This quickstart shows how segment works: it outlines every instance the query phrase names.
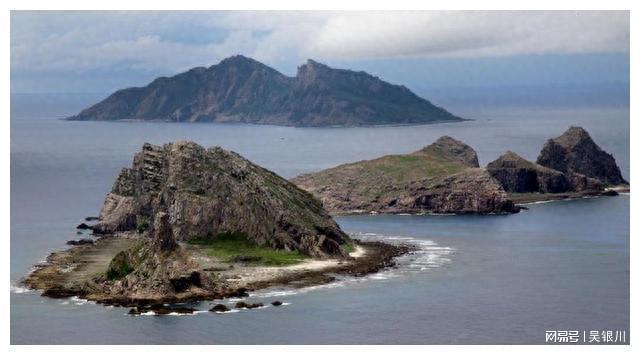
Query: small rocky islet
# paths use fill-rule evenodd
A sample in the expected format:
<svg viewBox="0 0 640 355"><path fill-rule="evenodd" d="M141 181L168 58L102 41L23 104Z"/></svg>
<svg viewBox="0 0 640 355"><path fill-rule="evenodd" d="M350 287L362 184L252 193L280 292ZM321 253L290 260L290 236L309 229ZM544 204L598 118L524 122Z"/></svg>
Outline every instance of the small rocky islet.
<svg viewBox="0 0 640 355"><path fill-rule="evenodd" d="M247 291L276 286L300 287L334 281L337 275L361 276L394 265L394 257L413 251L411 246L354 240L341 230L330 214L365 213L514 213L519 211L518 203L563 198L616 194L616 190L628 190L628 182L624 180L613 157L599 148L584 129L572 126L561 136L546 143L535 164L509 151L482 169L475 151L466 144L446 136L412 154L385 156L377 159L348 164L287 180L233 152L217 147L206 149L192 142L177 142L158 146L147 144L134 157L132 167L121 170L97 218L89 218L77 228L91 230L95 238L70 241L71 248L50 254L24 281L25 285L43 291L42 296L57 297L76 296L106 304L132 307L131 314L193 313L193 308L166 306L174 303L249 296ZM239 309L260 308L260 304L243 302L236 304ZM228 307L218 303L211 312L228 312ZM282 301L273 301L273 306L281 305Z"/></svg>
<svg viewBox="0 0 640 355"><path fill-rule="evenodd" d="M559 137L549 140L544 146L536 162L531 162L510 151L488 164L486 168L480 168L475 150L466 144L448 136L442 137L432 144L410 154L385 156L375 159L346 164L324 170L295 177L292 181L319 198L330 213L335 215L366 213L456 214L473 213L477 214L514 213L523 208L517 204L529 202L606 195L614 195L619 191L628 191L629 185L623 178L613 156L603 151L583 128L571 127Z"/></svg>

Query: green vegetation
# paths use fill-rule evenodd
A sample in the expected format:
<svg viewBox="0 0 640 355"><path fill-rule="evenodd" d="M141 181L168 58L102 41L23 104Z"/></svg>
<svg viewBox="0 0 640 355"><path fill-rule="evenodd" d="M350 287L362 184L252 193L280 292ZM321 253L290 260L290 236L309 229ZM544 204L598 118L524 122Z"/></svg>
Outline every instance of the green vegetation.
<svg viewBox="0 0 640 355"><path fill-rule="evenodd" d="M279 250L264 246L260 246L249 240L244 233L226 232L215 235L209 235L205 237L197 237L189 241L190 244L202 246L208 248L207 253L211 256L219 259L225 262L230 262L239 261L251 264L271 266L283 266L295 264L300 262L308 257L296 251L289 251Z"/></svg>
<svg viewBox="0 0 640 355"><path fill-rule="evenodd" d="M342 250L346 252L347 253L351 253L355 251L355 245L351 243L346 243L341 246Z"/></svg>
<svg viewBox="0 0 640 355"><path fill-rule="evenodd" d="M136 229L139 234L143 233L147 230L149 229L149 224L147 221L143 221L139 223L138 223L136 227Z"/></svg>
<svg viewBox="0 0 640 355"><path fill-rule="evenodd" d="M129 254L125 251L121 251L112 259L107 270L106 275L107 279L112 280L120 279L130 273L135 269L130 265Z"/></svg>

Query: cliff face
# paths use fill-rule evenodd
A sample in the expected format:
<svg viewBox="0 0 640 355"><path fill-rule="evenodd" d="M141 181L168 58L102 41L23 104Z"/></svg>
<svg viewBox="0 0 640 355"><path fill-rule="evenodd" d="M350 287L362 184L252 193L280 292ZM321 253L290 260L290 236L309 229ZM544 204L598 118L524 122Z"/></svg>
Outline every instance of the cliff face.
<svg viewBox="0 0 640 355"><path fill-rule="evenodd" d="M94 228L95 233L106 233L151 228L158 213L165 213L170 226L172 238L178 241L207 237L213 238L224 233L240 233L258 245L287 250L296 250L313 257L346 256L340 245L349 241L349 237L344 233L324 210L321 203L311 195L275 174L252 163L235 153L217 147L206 149L192 142L176 142L162 146L144 145L142 151L135 155L132 167L123 169L106 199L97 224Z"/></svg>
<svg viewBox="0 0 640 355"><path fill-rule="evenodd" d="M241 56L234 56L208 68L195 68L175 76L158 78L145 87L130 88L117 91L106 99L69 118L73 120L117 120L130 119L193 122L197 121L254 123L299 126L320 126L337 125L346 126L411 123L429 123L441 121L457 121L461 119L419 97L404 86L392 85L364 72L334 69L311 60L299 68L296 77L288 77L257 61Z"/></svg>
<svg viewBox="0 0 640 355"><path fill-rule="evenodd" d="M450 137L445 136L428 146L411 154L385 156L372 160L342 165L315 173L302 175L293 179L296 184L312 193L322 200L326 208L333 213L356 213L369 212L392 213L502 213L517 211L498 182L483 169L479 169L477 155L471 147Z"/></svg>
<svg viewBox="0 0 640 355"><path fill-rule="evenodd" d="M589 178L597 179L607 185L612 185L629 184L622 176L613 156L600 148L592 139L588 133L582 127L571 127L557 138L551 139L545 144L537 160L538 164L569 174L576 173L583 175Z"/></svg>
<svg viewBox="0 0 640 355"><path fill-rule="evenodd" d="M507 192L518 193L538 192L539 193L560 193L574 191L599 191L604 189L604 184L598 180L590 178L578 173L572 173L566 174L560 171L548 168L526 160L515 153L509 151L496 160L487 165L487 171L497 180Z"/></svg>

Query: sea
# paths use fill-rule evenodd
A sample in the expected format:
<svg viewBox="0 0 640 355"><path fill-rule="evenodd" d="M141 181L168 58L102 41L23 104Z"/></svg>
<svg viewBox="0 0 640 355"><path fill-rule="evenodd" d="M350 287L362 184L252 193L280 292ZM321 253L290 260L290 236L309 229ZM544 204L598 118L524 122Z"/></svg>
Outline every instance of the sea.
<svg viewBox="0 0 640 355"><path fill-rule="evenodd" d="M13 94L11 98L10 207L10 341L14 344L539 344L574 339L555 335L577 334L578 344L629 343L630 305L630 195L529 204L527 210L511 215L366 215L335 218L341 227L355 238L416 245L418 252L398 258L396 266L362 278L341 278L329 284L298 289L274 288L252 292L248 300L263 302L267 307L221 314L208 312L212 302L201 302L189 305L202 310L192 315L130 316L127 308L107 307L75 298L51 300L21 286L20 281L52 251L64 249L66 240L77 239L75 226L88 216L96 216L119 171L132 163L133 154L146 142L160 144L185 139L234 151L287 178L349 162L418 150L445 134L465 142L476 149L482 166L509 150L534 161L546 140L559 135L570 126L583 126L600 146L615 157L625 178L629 179L629 105L562 107L510 106L506 107L466 106L462 103L448 109L470 121L429 125L344 128L301 128L246 124L118 122L73 122L61 120L105 96L98 94ZM276 299L285 303L278 308L268 304ZM602 334L616 334L617 341L611 341ZM238 300L222 300L229 305Z"/></svg>

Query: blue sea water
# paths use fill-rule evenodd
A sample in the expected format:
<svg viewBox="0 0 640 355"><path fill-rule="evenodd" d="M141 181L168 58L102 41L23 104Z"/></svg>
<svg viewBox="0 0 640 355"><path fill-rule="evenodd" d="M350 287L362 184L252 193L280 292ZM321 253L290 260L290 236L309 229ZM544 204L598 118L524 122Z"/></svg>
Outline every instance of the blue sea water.
<svg viewBox="0 0 640 355"><path fill-rule="evenodd" d="M351 128L301 128L224 124L69 122L57 119L75 112L97 98L89 96L12 96L11 135L11 344L532 344L545 343L545 330L617 330L629 332L629 195L530 205L528 211L508 216L358 216L336 218L343 229L359 238L411 243L420 247L420 253L398 260L398 267L361 279L346 279L327 285L298 290L263 290L251 296L263 302L280 299L286 306L223 314L204 312L189 316L127 316L127 309L105 307L75 299L48 299L15 286L18 280L53 250L62 249L66 240L77 238L74 227L86 216L96 215L120 168L131 165L132 155L146 142L159 144L182 139L195 141L206 146L220 145L286 177L380 155L415 151L445 134L464 141L477 150L482 166L509 149L533 161L545 141L562 133L570 125L584 126L601 146L616 157L625 177L629 178L629 112L628 108L498 109L459 109L453 112L474 121L422 126ZM195 305L205 311L211 306L206 302Z"/></svg>

